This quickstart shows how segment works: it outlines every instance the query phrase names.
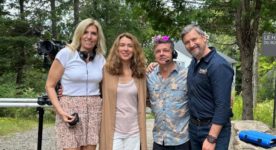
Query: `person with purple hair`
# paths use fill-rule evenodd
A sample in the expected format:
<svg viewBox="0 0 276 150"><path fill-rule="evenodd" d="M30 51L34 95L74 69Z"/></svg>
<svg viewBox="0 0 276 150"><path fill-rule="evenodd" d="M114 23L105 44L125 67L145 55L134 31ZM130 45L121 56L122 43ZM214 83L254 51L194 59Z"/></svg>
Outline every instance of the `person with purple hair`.
<svg viewBox="0 0 276 150"><path fill-rule="evenodd" d="M173 59L177 58L177 53L174 49L174 44L169 36L159 36L154 36L153 41L154 44L153 49L155 60L158 64L151 72L147 74L147 84L149 100L151 108L155 118L154 126L153 131L153 150L189 150L190 148L189 136L188 131L189 115L186 83L187 79L187 69L183 63L179 62L175 62Z"/></svg>

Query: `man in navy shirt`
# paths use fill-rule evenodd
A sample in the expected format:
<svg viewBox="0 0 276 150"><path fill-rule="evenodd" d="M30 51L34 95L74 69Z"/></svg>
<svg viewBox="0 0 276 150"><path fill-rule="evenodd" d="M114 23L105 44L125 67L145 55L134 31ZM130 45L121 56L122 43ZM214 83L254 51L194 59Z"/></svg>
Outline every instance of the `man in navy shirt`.
<svg viewBox="0 0 276 150"><path fill-rule="evenodd" d="M231 90L234 72L229 63L216 52L215 48L211 47L208 47L208 39L206 33L197 26L192 24L185 26L181 34L181 37L184 44L189 53L194 57L189 67L187 80L188 92L188 101L190 112L190 117L189 132L191 144L193 150L215 150L228 150L231 132L231 125L230 118L232 113L231 111L230 104Z"/></svg>

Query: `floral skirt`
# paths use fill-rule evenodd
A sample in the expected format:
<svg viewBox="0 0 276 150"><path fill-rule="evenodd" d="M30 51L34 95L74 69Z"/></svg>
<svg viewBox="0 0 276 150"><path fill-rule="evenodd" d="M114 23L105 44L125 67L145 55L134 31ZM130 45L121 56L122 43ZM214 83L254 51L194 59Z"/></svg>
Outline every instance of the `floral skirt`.
<svg viewBox="0 0 276 150"><path fill-rule="evenodd" d="M70 127L68 124L63 121L62 117L58 113L56 116L56 126L57 146L58 149L71 148L77 148L82 146L93 145L97 145L99 141L99 136L101 117L102 103L102 99L98 96L87 96L76 97L66 96L62 96L59 102L64 111L69 114L78 113L79 117L79 122L74 127Z"/></svg>

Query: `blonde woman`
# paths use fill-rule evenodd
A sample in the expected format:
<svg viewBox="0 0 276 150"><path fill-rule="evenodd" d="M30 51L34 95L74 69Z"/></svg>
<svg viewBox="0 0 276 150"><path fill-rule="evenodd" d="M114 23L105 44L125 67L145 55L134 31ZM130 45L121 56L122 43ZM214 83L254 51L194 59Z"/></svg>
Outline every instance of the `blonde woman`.
<svg viewBox="0 0 276 150"><path fill-rule="evenodd" d="M145 59L143 51L136 37L129 33L122 33L116 38L110 51L104 70L103 85L102 89L103 93L103 112L100 139L100 150L141 150L147 150L146 141L146 125L145 121L146 119L145 115L146 99L146 87L145 64Z"/></svg>
<svg viewBox="0 0 276 150"><path fill-rule="evenodd" d="M54 61L53 62L49 72L46 84L46 91L56 111L56 131L58 148L62 148L64 150L95 150L99 140L99 134L101 117L102 101L100 97L100 87L99 85L102 80L102 70L105 63L105 59L103 55L105 48L105 40L101 26L98 21L89 18L80 22L76 28L73 37L72 42L58 52ZM63 90L63 95L59 101L55 89L56 84L60 79Z"/></svg>

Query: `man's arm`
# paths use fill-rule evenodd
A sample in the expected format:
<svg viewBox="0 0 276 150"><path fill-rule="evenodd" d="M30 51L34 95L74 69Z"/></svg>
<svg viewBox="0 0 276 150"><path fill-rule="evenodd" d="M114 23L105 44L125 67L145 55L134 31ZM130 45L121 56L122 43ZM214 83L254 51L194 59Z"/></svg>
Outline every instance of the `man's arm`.
<svg viewBox="0 0 276 150"><path fill-rule="evenodd" d="M225 124L230 120L231 114L231 92L233 77L233 71L231 67L226 64L220 64L216 66L216 67L210 75L210 80L212 87L213 95L215 106L215 110L214 115L212 120L212 124L208 135L203 144L202 149L205 150L214 150L216 146L216 140L218 137L224 125Z"/></svg>
<svg viewBox="0 0 276 150"><path fill-rule="evenodd" d="M220 133L223 126L221 125L216 124L212 124L211 128L208 135L204 141L202 148L202 150L215 150L216 145L216 141L218 137L218 136Z"/></svg>
<svg viewBox="0 0 276 150"><path fill-rule="evenodd" d="M221 63L213 67L215 68L210 72L209 79L210 79L213 96L213 98L215 105L214 113L212 121L213 124L223 125L229 121L231 114L231 92L233 77L233 70L229 65Z"/></svg>
<svg viewBox="0 0 276 150"><path fill-rule="evenodd" d="M152 62L147 66L146 71L146 73L151 73L158 64L157 62Z"/></svg>

